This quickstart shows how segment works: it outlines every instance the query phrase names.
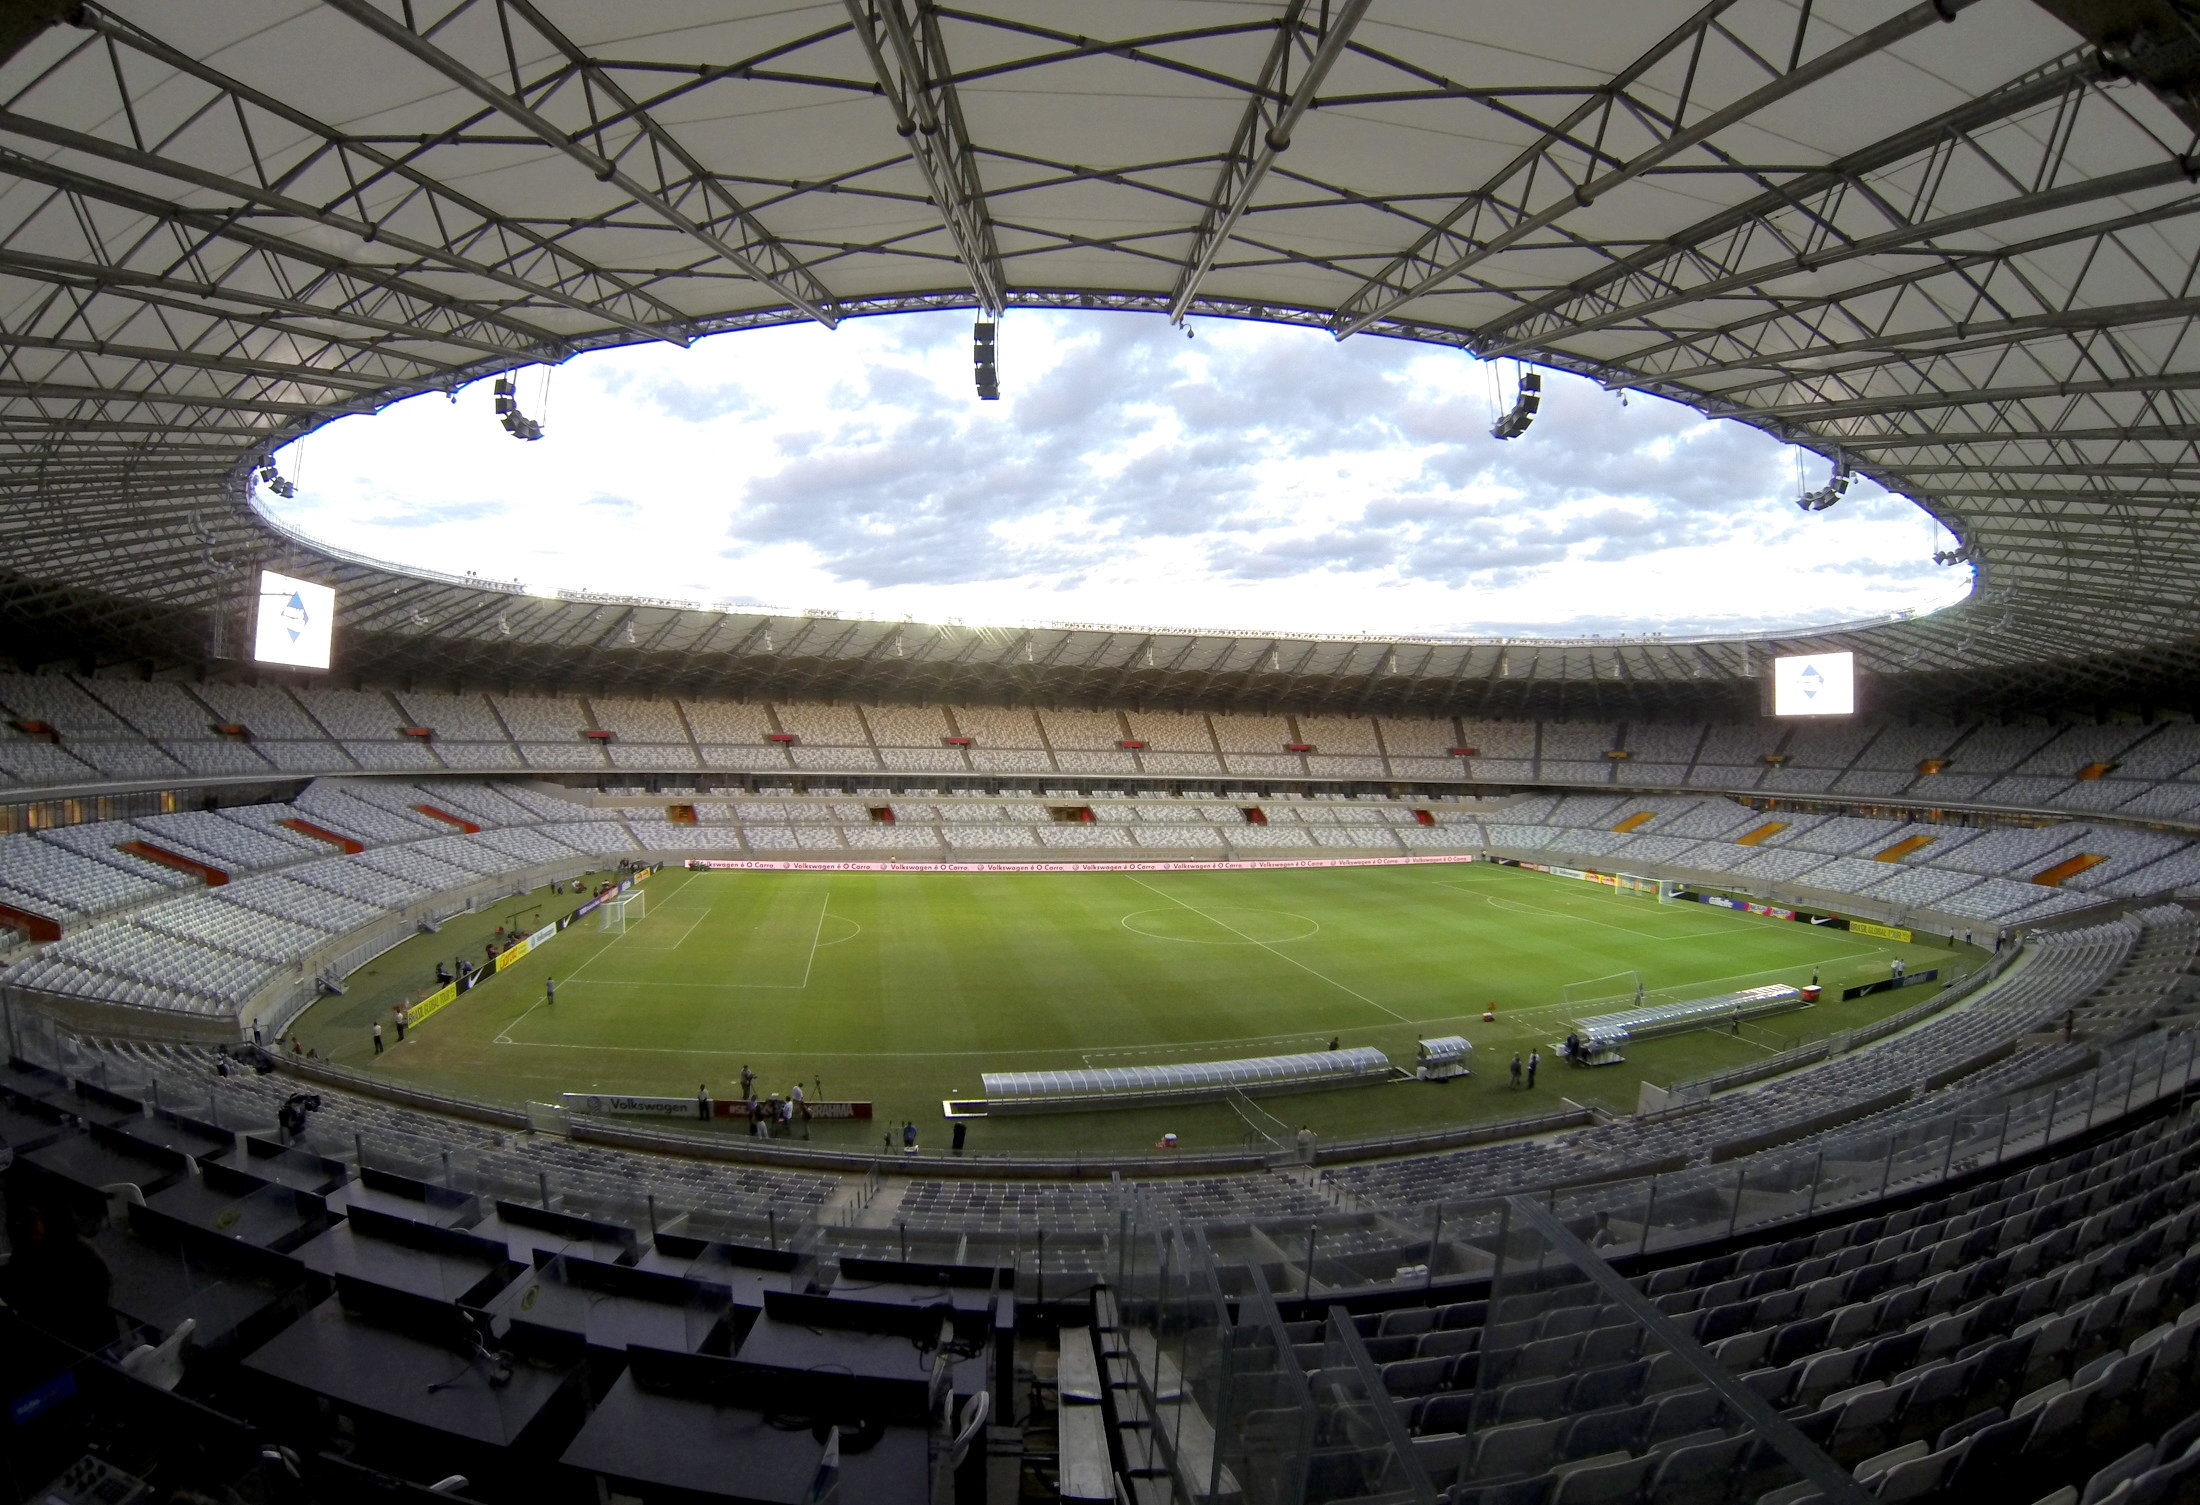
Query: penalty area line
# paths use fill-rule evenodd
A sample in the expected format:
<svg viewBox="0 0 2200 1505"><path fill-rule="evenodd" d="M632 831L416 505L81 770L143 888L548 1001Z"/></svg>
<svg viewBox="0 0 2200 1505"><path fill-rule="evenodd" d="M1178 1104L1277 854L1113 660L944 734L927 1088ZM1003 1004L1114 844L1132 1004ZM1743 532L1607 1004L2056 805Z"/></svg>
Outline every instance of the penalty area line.
<svg viewBox="0 0 2200 1505"><path fill-rule="evenodd" d="M701 923L708 918L715 908L715 904L705 907L688 926L677 939L666 946L633 946L634 950L667 954L676 951L683 945ZM645 921L636 921L636 927L650 919L664 917L665 912L661 909L645 917Z"/></svg>
<svg viewBox="0 0 2200 1505"><path fill-rule="evenodd" d="M504 1027L493 1039L493 1043L516 1044L510 1037L510 1031L516 1028L538 1008L543 1006L547 999L538 999L535 1003Z"/></svg>

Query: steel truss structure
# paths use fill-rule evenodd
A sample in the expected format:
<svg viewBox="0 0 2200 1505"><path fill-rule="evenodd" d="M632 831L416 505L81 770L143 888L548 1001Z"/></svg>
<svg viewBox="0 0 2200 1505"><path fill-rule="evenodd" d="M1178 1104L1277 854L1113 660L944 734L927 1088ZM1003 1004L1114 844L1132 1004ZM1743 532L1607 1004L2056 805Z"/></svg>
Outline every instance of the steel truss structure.
<svg viewBox="0 0 2200 1505"><path fill-rule="evenodd" d="M2193 29L2174 0L1711 0L1623 5L1577 0L1495 10L1438 0L1129 0L686 5L674 0L251 0L211 7L114 0L15 6L0 43L0 614L17 660L202 665L233 641L248 574L264 564L327 580L343 592L342 675L844 698L960 697L1590 716L1723 715L1754 709L1766 656L1799 647L1854 649L1884 706L2000 713L2192 706L2200 665L2191 482L2200 475L2200 203ZM1980 584L1966 603L1928 617L1745 638L1426 642L768 617L625 599L547 599L347 556L283 533L252 506L250 473L269 450L331 418L593 348L781 323L950 307L1078 307L1269 319L1537 361L1753 424L1902 492L1954 530Z"/></svg>

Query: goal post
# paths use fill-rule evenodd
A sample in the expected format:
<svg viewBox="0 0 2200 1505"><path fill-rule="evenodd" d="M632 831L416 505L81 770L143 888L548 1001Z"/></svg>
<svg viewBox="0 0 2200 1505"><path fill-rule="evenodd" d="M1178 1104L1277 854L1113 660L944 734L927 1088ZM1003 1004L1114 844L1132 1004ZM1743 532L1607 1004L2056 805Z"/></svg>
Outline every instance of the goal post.
<svg viewBox="0 0 2200 1505"><path fill-rule="evenodd" d="M1620 873L1614 875L1614 887L1617 892L1640 894L1655 897L1660 903L1670 903L1675 901L1683 890L1679 880L1653 878L1640 875Z"/></svg>
<svg viewBox="0 0 2200 1505"><path fill-rule="evenodd" d="M1564 985L1560 1001L1570 1010L1580 1013L1594 1012L1601 1007L1607 1011L1632 1006L1641 1002L1645 995L1640 973L1634 969Z"/></svg>
<svg viewBox="0 0 2200 1505"><path fill-rule="evenodd" d="M643 893L636 889L605 901L599 909L599 928L603 931L616 934L623 933L629 925L646 917L646 903Z"/></svg>

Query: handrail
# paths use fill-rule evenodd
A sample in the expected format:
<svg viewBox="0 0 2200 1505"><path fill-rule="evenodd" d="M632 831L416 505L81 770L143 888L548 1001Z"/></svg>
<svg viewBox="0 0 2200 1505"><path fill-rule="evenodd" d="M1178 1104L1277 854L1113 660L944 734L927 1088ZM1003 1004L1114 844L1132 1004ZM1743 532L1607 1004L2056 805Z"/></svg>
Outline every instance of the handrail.
<svg viewBox="0 0 2200 1505"><path fill-rule="evenodd" d="M509 1108L377 1077L324 1060L269 1051L278 1072L431 1111L475 1120L525 1132L530 1126L529 1116L524 1108Z"/></svg>
<svg viewBox="0 0 2200 1505"><path fill-rule="evenodd" d="M696 1134L575 1115L567 1120L573 1139L719 1159L801 1169L965 1178L1040 1176L1057 1179L1083 1179L1120 1173L1142 1175L1193 1175L1264 1169L1264 1156L1240 1152L1214 1152L1168 1155L1104 1155L1091 1157L884 1155L868 1151L824 1149L754 1141L745 1136Z"/></svg>
<svg viewBox="0 0 2200 1505"><path fill-rule="evenodd" d="M1669 1167L1573 1184L1550 1182L1552 1211L1587 1228L1593 1214L1600 1248L1666 1253L1805 1218L1851 1210L2025 1157L2189 1093L2200 1072L2200 1032L2184 1031L2181 1049L2172 1035L2128 1040L2096 1053L2091 1066L2016 1090L1979 1092L1927 1117L1857 1124L1718 1166ZM1417 1237L1395 1227L1399 1209L1379 1209L1339 1222L1323 1214L1251 1217L1253 1249L1305 1245L1309 1271L1323 1258L1358 1282L1324 1289L1324 1295L1429 1283L1440 1269L1468 1276L1489 1229L1476 1221L1509 1199L1495 1193L1430 1204L1429 1259L1416 1265ZM679 1187L651 1186L638 1166L633 1205L769 1226L774 1246L829 1250L836 1234L887 1237L888 1228L842 1228L823 1209L751 1208L722 1213L706 1201L678 1209ZM1043 1240L1025 1248L1029 1228L994 1233L973 1230L963 1235L974 1259L1007 1245L1043 1259ZM341 1086L372 1085L388 1096L388 1084L324 1063L282 1063L296 1077ZM78 1042L49 1022L45 1038L70 1076L85 1075L67 1063ZM642 1148L672 1148L687 1135L612 1130ZM1369 1274L1367 1236L1394 1241L1376 1251L1378 1265L1396 1258L1397 1276ZM405 1099L448 1112L463 1101L408 1088ZM1323 1238L1348 1239L1333 1258L1322 1247ZM1228 1225L1209 1225L1208 1236L1237 1238ZM864 1166L866 1187L890 1163ZM1090 1249L1105 1251L1110 1235L1096 1230ZM965 1175L968 1161L929 1167ZM106 1082L105 1060L88 1080Z"/></svg>

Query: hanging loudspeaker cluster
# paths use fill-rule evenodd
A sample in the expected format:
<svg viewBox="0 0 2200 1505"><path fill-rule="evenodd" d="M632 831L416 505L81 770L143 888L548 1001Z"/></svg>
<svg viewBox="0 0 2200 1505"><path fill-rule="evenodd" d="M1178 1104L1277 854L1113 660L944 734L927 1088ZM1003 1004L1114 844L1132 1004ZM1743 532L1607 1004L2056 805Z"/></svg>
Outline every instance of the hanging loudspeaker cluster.
<svg viewBox="0 0 2200 1505"><path fill-rule="evenodd" d="M1492 438L1507 440L1519 437L1527 431L1540 405L1541 378L1538 372L1528 371L1521 374L1518 394L1513 405L1491 428Z"/></svg>
<svg viewBox="0 0 2200 1505"><path fill-rule="evenodd" d="M515 383L510 375L496 377L494 386L495 406L502 427L516 438L529 441L539 440L543 435L542 427L538 422L525 416L518 408Z"/></svg>
<svg viewBox="0 0 2200 1505"><path fill-rule="evenodd" d="M973 324L973 357L977 393L981 400L999 400L1000 394L997 364L996 327L994 322L981 320Z"/></svg>
<svg viewBox="0 0 2200 1505"><path fill-rule="evenodd" d="M287 499L295 496L295 484L281 476L271 456L262 461L257 473L258 479L268 487L276 496Z"/></svg>

